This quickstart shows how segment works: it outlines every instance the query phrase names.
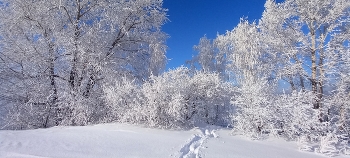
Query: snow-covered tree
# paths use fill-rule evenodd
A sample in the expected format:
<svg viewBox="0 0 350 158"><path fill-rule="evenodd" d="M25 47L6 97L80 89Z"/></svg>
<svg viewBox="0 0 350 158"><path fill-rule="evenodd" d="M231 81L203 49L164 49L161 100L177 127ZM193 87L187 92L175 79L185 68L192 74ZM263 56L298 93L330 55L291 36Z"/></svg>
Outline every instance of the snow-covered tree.
<svg viewBox="0 0 350 158"><path fill-rule="evenodd" d="M199 53L190 61L190 64L195 65L197 62L199 65L201 70L205 72L214 72L219 73L224 79L228 78L226 76L226 68L227 64L226 60L226 56L225 52L219 50L217 47L216 41L210 40L205 36L200 39L200 40L198 45L194 46L194 50L195 50Z"/></svg>
<svg viewBox="0 0 350 158"><path fill-rule="evenodd" d="M342 28L349 24L349 10L350 4L348 0L331 1L323 0L314 0L310 1L298 0L287 0L283 3L277 4L272 0L268 0L265 5L266 9L259 24L266 36L275 38L273 39L270 38L269 48L276 53L283 62L281 63L283 71L280 76L288 80L292 87L296 87L295 80L299 80L301 89L305 89L306 83L310 83L310 88L317 95L313 105L315 109L321 108L325 89L331 81L327 70L332 62L339 62L333 61L326 56L339 49L330 46L339 34L346 34Z"/></svg>
<svg viewBox="0 0 350 158"><path fill-rule="evenodd" d="M270 105L270 97L273 91L272 87L275 84L269 80L272 73L270 64L263 58L267 55L265 52L263 42L263 37L256 23L250 23L246 20L241 19L241 22L232 30L223 35L219 35L216 40L219 50L226 53L228 64L228 69L234 77L229 80L232 81L238 86L238 95L232 96L232 104L237 108L236 113L232 114L235 129L246 134L257 138L262 133L268 128L267 122L270 121L267 110Z"/></svg>
<svg viewBox="0 0 350 158"><path fill-rule="evenodd" d="M308 73L304 69L306 63L304 63L304 56L306 56L306 52L297 50L300 45L301 41L304 41L304 34L302 30L302 26L293 19L292 14L296 11L288 5L280 4L275 4L275 1L268 0L265 4L265 10L263 13L262 17L259 21L259 27L261 32L264 39L264 48L268 54L269 61L267 62L271 63L271 68L273 72L273 76L278 80L289 83L291 91L296 90L304 90L308 88L307 84L310 83L307 78Z"/></svg>
<svg viewBox="0 0 350 158"><path fill-rule="evenodd" d="M142 82L152 74L157 75L163 68L166 60L165 53L166 47L164 43L167 36L160 30L166 19L166 9L162 9L162 1L156 0L145 1L139 0L126 1L122 0L113 0L109 1L101 0L68 0L52 1L46 0L38 1L4 0L1 7L1 20L0 24L1 48L0 56L1 60L1 86L0 93L8 99L7 103L11 109L10 113L17 112L22 113L18 110L28 105L41 111L40 121L35 121L30 119L24 120L36 122L35 128L61 124L63 119L68 124L84 124L98 120L99 115L95 113L103 104L101 97L103 93L101 85L113 83L115 78L121 78L121 76L128 76ZM23 117L28 116L23 113Z"/></svg>

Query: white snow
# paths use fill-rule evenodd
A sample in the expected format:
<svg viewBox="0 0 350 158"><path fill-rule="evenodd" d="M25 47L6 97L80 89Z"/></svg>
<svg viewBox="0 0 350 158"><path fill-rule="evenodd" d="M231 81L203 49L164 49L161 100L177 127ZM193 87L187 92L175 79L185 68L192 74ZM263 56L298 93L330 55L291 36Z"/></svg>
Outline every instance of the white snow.
<svg viewBox="0 0 350 158"><path fill-rule="evenodd" d="M213 158L216 157L225 157L225 155L230 155L227 157L242 158L317 158L326 157L326 156L318 154L311 152L307 152L298 150L297 142L288 142L282 139L270 138L266 140L251 140L245 137L241 136L231 136L232 130L222 129L215 132L219 135L218 139L210 139L206 142L204 146L205 150L201 150L203 157ZM335 158L342 158L346 156L338 156Z"/></svg>
<svg viewBox="0 0 350 158"><path fill-rule="evenodd" d="M279 158L283 157L314 158L325 157L323 156L308 152L299 152L295 142L288 142L276 139L270 139L263 141L254 141L238 136L232 136L229 129L216 128L212 127L202 128L196 128L192 130L185 131L154 129L139 126L122 124L104 124L102 125L80 127L56 127L47 129L43 129L20 131L0 131L0 158L42 158L46 157L59 158L93 158L97 157L102 158L132 158L136 157L147 158L183 157L192 158L200 157L217 158L223 157L244 158ZM339 156L336 158L343 158L343 156Z"/></svg>

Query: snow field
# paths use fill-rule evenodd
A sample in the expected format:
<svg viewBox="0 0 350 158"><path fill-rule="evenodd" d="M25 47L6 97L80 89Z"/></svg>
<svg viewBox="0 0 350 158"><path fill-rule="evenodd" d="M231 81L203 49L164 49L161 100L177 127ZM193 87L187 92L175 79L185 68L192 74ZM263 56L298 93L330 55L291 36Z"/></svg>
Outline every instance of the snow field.
<svg viewBox="0 0 350 158"><path fill-rule="evenodd" d="M217 127L210 126L205 128L197 128L186 131L172 130L152 129L139 126L122 124L103 124L99 125L78 127L55 127L47 129L43 129L20 131L0 131L0 157L3 158L102 158L164 158L168 157L175 158L223 158L227 157L238 158L304 158L321 158L325 156L312 153L298 151L296 142L287 142L283 140L275 139L270 139L263 141L253 141L243 137L231 135L231 130ZM345 156L339 156L336 158L342 158Z"/></svg>

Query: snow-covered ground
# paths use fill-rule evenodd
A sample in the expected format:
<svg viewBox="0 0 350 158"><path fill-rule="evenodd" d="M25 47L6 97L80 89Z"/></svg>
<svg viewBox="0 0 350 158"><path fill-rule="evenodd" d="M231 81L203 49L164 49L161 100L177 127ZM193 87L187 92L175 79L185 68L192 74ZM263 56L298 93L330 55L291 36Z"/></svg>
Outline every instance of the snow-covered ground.
<svg viewBox="0 0 350 158"><path fill-rule="evenodd" d="M206 128L198 128L187 131L166 130L146 128L134 125L118 124L105 124L99 125L80 127L56 127L47 129L43 129L20 131L0 131L0 158L41 158L45 157L60 158L101 158L105 157L118 158L138 157L144 158L186 157L190 158L194 157L223 158L229 157L236 158L317 158L325 156L313 153L298 151L297 146L295 142L287 142L283 140L274 139L270 139L262 141L253 141L243 137L230 135L231 131L228 129L210 127ZM339 156L336 158L342 158L345 156Z"/></svg>

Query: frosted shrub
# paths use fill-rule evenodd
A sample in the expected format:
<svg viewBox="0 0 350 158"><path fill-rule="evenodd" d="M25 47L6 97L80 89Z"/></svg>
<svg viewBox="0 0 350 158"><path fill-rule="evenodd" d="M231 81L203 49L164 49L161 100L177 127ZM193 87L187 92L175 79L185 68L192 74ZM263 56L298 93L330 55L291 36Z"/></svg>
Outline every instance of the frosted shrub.
<svg viewBox="0 0 350 158"><path fill-rule="evenodd" d="M312 107L312 101L313 97L312 92L303 92L301 91L299 92L294 91L290 94L284 94L279 97L274 103L277 110L276 115L276 120L278 120L279 124L277 124L281 130L283 135L290 139L295 139L300 136L305 135L309 136L309 133L314 129L316 124L320 121L318 119L317 112Z"/></svg>
<svg viewBox="0 0 350 158"><path fill-rule="evenodd" d="M229 106L230 90L230 85L222 82L218 74L197 72L192 76L187 68L183 67L167 72L158 77L154 76L151 77L150 81L144 84L142 90L145 97L145 107L148 111L148 116L149 125L168 128L187 127L204 124L219 124L225 122L225 111L226 113L226 119L228 115L226 112Z"/></svg>
<svg viewBox="0 0 350 158"><path fill-rule="evenodd" d="M261 138L266 135L282 136L292 140L299 140L300 148L307 150L311 150L309 144L320 142L321 136L325 135L333 129L333 125L328 122L320 122L321 111L326 111L319 109L313 109L313 105L312 102L314 97L315 97L311 91L302 92L304 91L294 91L290 94L286 94L273 96L267 91L268 87L265 80L257 80L254 82L250 82L249 87L244 84L239 88L239 93L233 97L231 102L238 109L232 115L234 126L234 132L240 133L255 139Z"/></svg>
<svg viewBox="0 0 350 158"><path fill-rule="evenodd" d="M160 76L151 76L150 80L144 84L142 88L142 92L145 97L145 109L147 109L146 116L148 120L148 124L151 126L162 126L166 127L183 126L186 121L187 113L190 109L186 109L184 102L187 96L185 95L190 92L186 92L190 78L188 69L184 68L180 68L167 72L166 72Z"/></svg>
<svg viewBox="0 0 350 158"><path fill-rule="evenodd" d="M328 133L327 135L321 137L320 139L320 143L319 148L316 149L316 153L317 152L330 156L334 156L338 155L339 151L337 150L336 146L338 142L338 139L336 135L332 133Z"/></svg>
<svg viewBox="0 0 350 158"><path fill-rule="evenodd" d="M298 146L299 150L306 151L311 151L309 152L313 151L313 148L310 144L309 146L309 142L307 136L300 136L298 139Z"/></svg>
<svg viewBox="0 0 350 158"><path fill-rule="evenodd" d="M4 117L5 123L4 129L12 129L16 130L29 129L41 128L47 115L45 115L45 109L40 106L32 104L33 103L27 103L21 104L20 103L12 105L12 107L8 109L8 114Z"/></svg>
<svg viewBox="0 0 350 158"><path fill-rule="evenodd" d="M329 119L328 124L329 122L329 127L328 131L331 132L337 141L335 147L336 147L336 152L342 153L345 154L350 155L349 148L350 150L350 138L349 140L350 134L350 94L349 96L350 81L349 77L344 77L343 75L344 78L337 83L338 85L337 89L335 90L333 95L329 97L326 98L324 102L325 105L328 109ZM320 143L320 148L321 150L322 143ZM333 152L329 154L333 154L335 151L333 151ZM322 152L322 150L319 151ZM326 154L328 154L327 151Z"/></svg>
<svg viewBox="0 0 350 158"><path fill-rule="evenodd" d="M269 115L269 106L270 106L268 94L269 96L267 85L267 81L258 79L254 81L250 81L246 80L238 90L238 94L233 97L231 102L237 109L232 116L234 127L234 131L250 137L258 139L269 127L268 123L272 119Z"/></svg>
<svg viewBox="0 0 350 158"><path fill-rule="evenodd" d="M3 107L6 111L6 115L2 116L4 119L5 124L4 129L27 129L44 128L56 125L55 110L54 105L50 101L52 91L46 92L45 89L47 85L43 84L41 86L38 82L30 81L27 82L32 83L39 84L39 86L35 88L30 86L29 88L19 92L26 95L26 97L19 96L12 98L16 100L15 102L10 101L6 103L7 105Z"/></svg>
<svg viewBox="0 0 350 158"><path fill-rule="evenodd" d="M189 90L193 92L189 94L189 98L188 103L194 105L195 114L193 118L194 123L205 124L227 124L228 117L230 110L230 99L233 94L233 90L231 84L223 82L218 74L214 73L197 72L190 81Z"/></svg>
<svg viewBox="0 0 350 158"><path fill-rule="evenodd" d="M63 93L62 96L62 102L59 103L58 107L60 110L60 116L59 114L58 118L60 121L60 125L67 126L73 125L74 126L82 126L95 123L99 121L99 116L96 116L98 111L101 109L97 109L99 105L101 105L102 104L100 100L96 98L95 99L91 98L87 98L79 95L73 95L69 93Z"/></svg>
<svg viewBox="0 0 350 158"><path fill-rule="evenodd" d="M313 151L313 144L319 140L319 136L324 129L325 131L326 124L322 124L319 120L319 109L313 109L313 105L312 103L314 96L311 91L302 92L304 91L294 91L290 94L283 94L278 96L273 104L276 110L276 115L274 118L275 122L272 123L275 127L280 129L280 134L288 139L293 140L298 140L299 149L306 151Z"/></svg>
<svg viewBox="0 0 350 158"><path fill-rule="evenodd" d="M128 79L127 77L122 77L120 81L116 81L112 86L106 86L102 89L104 89L105 97L104 97L107 107L106 115L104 116L103 121L106 122L120 121L121 122L142 122L143 119L141 114L143 109L142 108L142 102L143 96L140 90L140 86L135 83L135 80Z"/></svg>
<svg viewBox="0 0 350 158"><path fill-rule="evenodd" d="M329 156L333 156L338 154L341 152L345 153L349 147L348 142L349 141L346 126L347 123L342 121L340 113L341 113L342 103L348 99L341 100L333 98L325 98L323 102L323 107L319 109L314 109L312 105L313 98L315 97L311 91L301 92L294 91L290 94L284 94L279 96L274 103L274 107L278 110L274 118L275 122L273 123L275 127L280 129L280 134L289 139L298 140L299 150L313 151L325 154Z"/></svg>

